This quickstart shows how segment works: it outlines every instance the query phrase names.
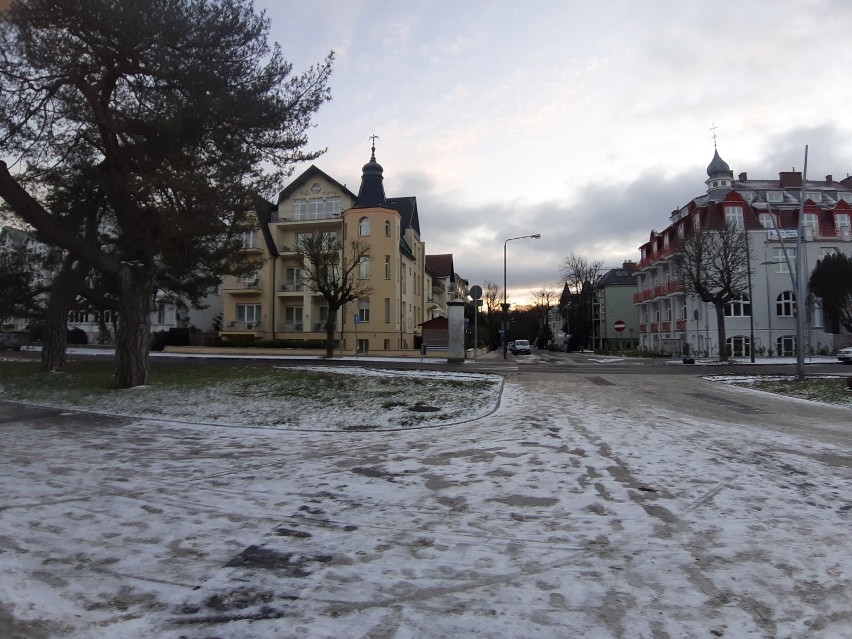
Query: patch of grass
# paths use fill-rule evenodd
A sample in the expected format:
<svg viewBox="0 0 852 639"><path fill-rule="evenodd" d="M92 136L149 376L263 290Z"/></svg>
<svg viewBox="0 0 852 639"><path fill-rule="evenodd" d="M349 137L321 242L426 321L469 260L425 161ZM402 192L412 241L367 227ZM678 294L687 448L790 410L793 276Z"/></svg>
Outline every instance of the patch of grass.
<svg viewBox="0 0 852 639"><path fill-rule="evenodd" d="M761 381L755 382L752 387L765 391L793 397L850 407L852 407L852 393L845 378L811 378L803 381L793 380L783 380Z"/></svg>

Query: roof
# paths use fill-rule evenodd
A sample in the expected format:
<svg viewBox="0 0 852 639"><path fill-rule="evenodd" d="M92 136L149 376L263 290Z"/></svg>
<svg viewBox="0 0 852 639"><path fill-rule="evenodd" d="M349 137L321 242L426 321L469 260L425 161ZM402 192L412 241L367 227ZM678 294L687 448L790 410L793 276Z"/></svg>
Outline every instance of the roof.
<svg viewBox="0 0 852 639"><path fill-rule="evenodd" d="M355 204L353 208L374 208L386 206L386 198L383 183L383 167L376 161L375 154L375 147L373 147L371 157L367 164L362 167L362 178Z"/></svg>
<svg viewBox="0 0 852 639"><path fill-rule="evenodd" d="M389 198L386 200L387 206L397 211L401 214L401 231L403 232L409 228L413 229L419 237L420 233L419 218L417 207L416 197L412 196Z"/></svg>
<svg viewBox="0 0 852 639"><path fill-rule="evenodd" d="M636 282L634 277L634 273L622 267L620 268L612 269L599 278L595 284L595 288L603 288L611 286L635 286Z"/></svg>
<svg viewBox="0 0 852 639"><path fill-rule="evenodd" d="M312 165L296 178L284 189L279 193L277 201L279 204L308 181L317 177L320 177L336 186L345 194L349 196L354 200L356 196L343 185L314 165Z"/></svg>
<svg viewBox="0 0 852 639"><path fill-rule="evenodd" d="M425 260L426 268L439 277L448 277L452 279L454 275L453 256L452 254L439 254L435 255L426 255Z"/></svg>

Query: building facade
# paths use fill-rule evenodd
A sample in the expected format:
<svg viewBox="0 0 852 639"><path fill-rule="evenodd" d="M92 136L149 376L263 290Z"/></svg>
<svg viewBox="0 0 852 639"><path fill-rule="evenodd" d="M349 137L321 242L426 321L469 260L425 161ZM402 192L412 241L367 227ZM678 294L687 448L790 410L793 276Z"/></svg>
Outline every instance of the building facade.
<svg viewBox="0 0 852 639"><path fill-rule="evenodd" d="M598 350L608 348L627 349L637 345L639 337L639 308L633 303L637 287L635 272L638 265L634 262L624 262L622 267L608 270L594 285L592 308L592 348Z"/></svg>
<svg viewBox="0 0 852 639"><path fill-rule="evenodd" d="M221 336L225 339L324 340L329 309L322 296L312 290L305 278L305 258L294 250L301 233L334 233L341 235L345 248L354 238L370 246L370 257L359 264L357 276L372 289L369 295L348 304L338 312L335 321L338 348L345 352L406 350L419 347L421 322L446 314L447 286L438 275L428 270L425 243L421 240L419 214L416 197L386 197L383 184L383 169L376 160L374 147L370 160L362 169L361 184L357 195L315 166L311 166L279 194L277 203L258 206L257 229L244 237L244 250L258 263L255 274L239 278L226 278L222 288L224 315Z"/></svg>
<svg viewBox="0 0 852 639"><path fill-rule="evenodd" d="M676 264L679 243L697 228L727 223L736 225L747 233L750 241L749 288L740 299L727 305L724 312L728 347L733 356L768 355L794 355L796 351L796 314L800 305L805 311L804 352L808 354L831 352L849 342L849 335L828 333L818 299L806 297L802 306L796 298L795 260L803 260L805 285L819 258L837 251L852 256L852 177L837 181L829 174L824 180L804 180L801 172L780 172L778 179L749 179L745 172L736 178L717 152L707 169L706 192L670 214L668 226L661 232L652 231L648 241L641 246L634 303L639 310L639 345L649 350L681 354L685 345L700 355L718 355L720 351L713 306L685 292ZM802 255L795 255L801 209Z"/></svg>

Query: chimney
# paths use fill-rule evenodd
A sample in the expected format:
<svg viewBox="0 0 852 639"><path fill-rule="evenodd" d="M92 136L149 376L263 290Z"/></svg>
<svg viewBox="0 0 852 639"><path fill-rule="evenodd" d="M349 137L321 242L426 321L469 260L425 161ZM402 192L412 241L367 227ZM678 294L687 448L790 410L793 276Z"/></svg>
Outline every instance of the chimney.
<svg viewBox="0 0 852 639"><path fill-rule="evenodd" d="M748 180L746 172L741 172L739 175L739 180L742 181L746 181Z"/></svg>
<svg viewBox="0 0 852 639"><path fill-rule="evenodd" d="M826 175L825 181L829 185L833 183L833 176L829 174L830 175Z"/></svg>
<svg viewBox="0 0 852 639"><path fill-rule="evenodd" d="M780 172L779 175L780 186L783 188L796 188L802 186L802 172L792 171L790 172Z"/></svg>
<svg viewBox="0 0 852 639"><path fill-rule="evenodd" d="M636 263L631 260L628 260L623 262L623 269L627 271L632 273L636 268Z"/></svg>

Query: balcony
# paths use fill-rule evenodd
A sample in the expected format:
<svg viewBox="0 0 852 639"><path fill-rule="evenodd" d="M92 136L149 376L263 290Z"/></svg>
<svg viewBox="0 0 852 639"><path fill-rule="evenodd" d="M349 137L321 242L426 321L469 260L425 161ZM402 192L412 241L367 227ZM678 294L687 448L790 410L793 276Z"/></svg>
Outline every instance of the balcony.
<svg viewBox="0 0 852 639"><path fill-rule="evenodd" d="M297 213L290 213L286 215L281 215L273 212L271 221L276 223L303 222L331 220L336 220L341 218L342 212L331 213L325 212L301 212Z"/></svg>
<svg viewBox="0 0 852 639"><path fill-rule="evenodd" d="M226 277L222 286L222 290L233 294L248 293L257 293L261 291L262 287L262 283L261 278L245 279Z"/></svg>
<svg viewBox="0 0 852 639"><path fill-rule="evenodd" d="M279 325L279 331L284 332L291 332L300 333L304 331L304 322L284 322Z"/></svg>
<svg viewBox="0 0 852 639"><path fill-rule="evenodd" d="M642 299L645 300L649 300L653 298L654 297L654 293L653 289L648 289L643 291L642 292Z"/></svg>
<svg viewBox="0 0 852 639"><path fill-rule="evenodd" d="M633 294L633 302L636 303L641 303L643 300L643 292L638 292Z"/></svg>
<svg viewBox="0 0 852 639"><path fill-rule="evenodd" d="M286 282L280 285L279 290L280 293L297 293L301 294L304 289L304 283L301 281L293 281L289 282Z"/></svg>
<svg viewBox="0 0 852 639"><path fill-rule="evenodd" d="M661 323L661 331L663 332L667 332L671 331L671 323L670 321L666 321Z"/></svg>
<svg viewBox="0 0 852 639"><path fill-rule="evenodd" d="M258 331L262 330L262 323L259 321L251 321L235 320L227 323L223 328L221 332L224 333L245 333Z"/></svg>
<svg viewBox="0 0 852 639"><path fill-rule="evenodd" d="M666 294L668 295L680 293L684 292L684 284L679 280L673 279L666 283Z"/></svg>
<svg viewBox="0 0 852 639"><path fill-rule="evenodd" d="M650 324L650 332L654 333L659 331L659 324L656 322Z"/></svg>
<svg viewBox="0 0 852 639"><path fill-rule="evenodd" d="M676 320L675 325L675 330L678 331L686 331L686 326L687 320L683 319L679 319L681 320Z"/></svg>
<svg viewBox="0 0 852 639"><path fill-rule="evenodd" d="M640 323L639 328L639 332L641 333L645 333L649 331L647 331L648 325L645 323Z"/></svg>

